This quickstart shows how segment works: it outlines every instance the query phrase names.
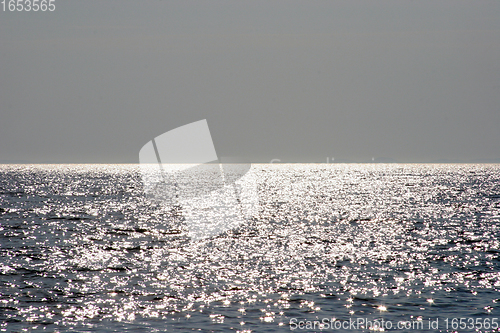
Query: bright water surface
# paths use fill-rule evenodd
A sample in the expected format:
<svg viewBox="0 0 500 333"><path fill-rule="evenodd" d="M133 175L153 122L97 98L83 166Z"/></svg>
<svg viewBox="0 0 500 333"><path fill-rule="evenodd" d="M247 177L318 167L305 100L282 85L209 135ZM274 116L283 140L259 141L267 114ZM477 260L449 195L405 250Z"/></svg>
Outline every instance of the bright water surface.
<svg viewBox="0 0 500 333"><path fill-rule="evenodd" d="M500 165L300 164L296 165L255 165L251 168L257 174L260 209L257 215L236 229L206 240L190 242L182 223L182 212L150 201L143 193L138 165L0 165L0 327L1 331L90 332L236 331L257 332L291 331L290 319L309 321L335 318L341 322L363 318L391 321L422 321L426 331L446 331L445 320L457 317L487 319L500 318ZM439 321L439 329L428 329L429 318ZM358 326L356 332L369 330Z"/></svg>

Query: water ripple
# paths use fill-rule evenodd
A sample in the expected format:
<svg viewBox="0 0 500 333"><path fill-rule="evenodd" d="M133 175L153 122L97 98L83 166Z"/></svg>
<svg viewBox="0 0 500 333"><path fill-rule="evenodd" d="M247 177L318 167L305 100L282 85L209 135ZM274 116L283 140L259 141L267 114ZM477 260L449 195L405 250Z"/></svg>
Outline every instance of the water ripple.
<svg viewBox="0 0 500 333"><path fill-rule="evenodd" d="M172 330L289 331L289 318L316 320L325 317L343 320L359 316L392 320L437 317L498 317L500 297L500 233L500 166L496 165L253 165L259 184L260 211L257 216L238 228L209 239L191 242L183 223L182 208L163 206L148 199L143 195L138 167L133 165L0 166L0 329L10 331L32 330L69 331L157 331Z"/></svg>

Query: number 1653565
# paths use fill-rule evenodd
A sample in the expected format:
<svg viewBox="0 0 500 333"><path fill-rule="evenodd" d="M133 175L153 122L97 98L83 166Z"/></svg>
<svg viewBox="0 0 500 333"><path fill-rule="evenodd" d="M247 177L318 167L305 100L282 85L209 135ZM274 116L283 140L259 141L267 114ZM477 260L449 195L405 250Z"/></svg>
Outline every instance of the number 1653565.
<svg viewBox="0 0 500 333"><path fill-rule="evenodd" d="M1 2L3 11L20 11L18 12L25 11L55 11L55 0L3 0Z"/></svg>

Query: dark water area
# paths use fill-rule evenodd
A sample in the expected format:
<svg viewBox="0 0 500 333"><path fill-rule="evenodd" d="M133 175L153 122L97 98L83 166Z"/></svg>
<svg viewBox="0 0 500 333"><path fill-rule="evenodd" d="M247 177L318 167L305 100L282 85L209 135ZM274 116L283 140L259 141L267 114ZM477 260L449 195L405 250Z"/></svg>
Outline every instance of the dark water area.
<svg viewBox="0 0 500 333"><path fill-rule="evenodd" d="M385 331L497 332L500 321L500 165L439 164L297 164L293 165L252 165L258 184L259 211L237 228L207 239L190 241L183 224L182 209L151 201L144 194L138 165L0 165L0 332L214 332L337 331L374 332L363 320L383 322ZM416 329L397 325L422 325ZM344 326L355 321L361 324Z"/></svg>

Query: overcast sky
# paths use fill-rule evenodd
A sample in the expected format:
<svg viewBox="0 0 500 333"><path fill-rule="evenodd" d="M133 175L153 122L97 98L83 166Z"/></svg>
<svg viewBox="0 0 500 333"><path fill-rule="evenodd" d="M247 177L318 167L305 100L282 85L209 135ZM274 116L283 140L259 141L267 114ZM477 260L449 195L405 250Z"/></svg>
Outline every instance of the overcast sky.
<svg viewBox="0 0 500 333"><path fill-rule="evenodd" d="M140 148L154 137L182 125L207 118L218 156L240 155L258 163L275 159L291 162L326 162L327 157L339 160L364 161L385 156L403 162L422 162L444 160L500 159L500 1L423 0L365 1L255 1L157 1L85 1L55 0L55 12L0 12L0 161L111 163L137 162Z"/></svg>

